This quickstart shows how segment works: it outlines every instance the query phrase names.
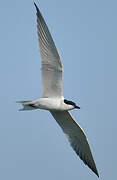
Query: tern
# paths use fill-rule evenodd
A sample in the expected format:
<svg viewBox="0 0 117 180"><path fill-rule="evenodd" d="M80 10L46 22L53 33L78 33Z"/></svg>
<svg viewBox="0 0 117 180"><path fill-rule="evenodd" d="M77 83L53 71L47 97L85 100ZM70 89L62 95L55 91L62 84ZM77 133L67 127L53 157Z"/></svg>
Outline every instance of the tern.
<svg viewBox="0 0 117 180"><path fill-rule="evenodd" d="M99 175L93 158L87 138L85 134L82 129L69 112L69 110L76 109L80 109L80 107L76 105L77 104L73 102L68 100L63 97L62 88L62 76L63 68L62 64L61 59L57 50L54 42L48 28L44 19L39 9L35 3L34 4L36 8L37 22L37 30L38 34L39 46L40 53L42 60L41 64L42 68L41 70L42 74L42 80L43 94L42 98L36 100L30 101L19 101L18 103L22 104L24 108L19 110L30 110L41 109L48 110L52 115L63 131L68 139L72 147L76 153L84 163L86 165L99 177Z"/></svg>

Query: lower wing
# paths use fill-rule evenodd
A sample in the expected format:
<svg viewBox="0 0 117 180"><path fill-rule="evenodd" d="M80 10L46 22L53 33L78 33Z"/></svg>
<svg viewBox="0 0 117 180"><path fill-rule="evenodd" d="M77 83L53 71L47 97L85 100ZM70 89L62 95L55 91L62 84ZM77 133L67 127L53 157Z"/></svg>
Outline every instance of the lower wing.
<svg viewBox="0 0 117 180"><path fill-rule="evenodd" d="M68 111L56 112L50 111L52 115L60 126L67 137L72 147L76 153L85 164L99 177L99 175L93 158L88 141L85 134L84 133L82 129L76 122Z"/></svg>

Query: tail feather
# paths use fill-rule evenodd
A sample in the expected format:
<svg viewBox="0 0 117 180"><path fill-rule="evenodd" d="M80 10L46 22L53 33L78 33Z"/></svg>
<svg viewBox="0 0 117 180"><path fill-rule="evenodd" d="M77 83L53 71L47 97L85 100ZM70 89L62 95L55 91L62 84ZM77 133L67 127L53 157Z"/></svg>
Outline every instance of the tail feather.
<svg viewBox="0 0 117 180"><path fill-rule="evenodd" d="M23 104L31 103L33 101L28 100L30 101L16 101L16 103Z"/></svg>
<svg viewBox="0 0 117 180"><path fill-rule="evenodd" d="M37 109L33 103L31 102L33 101L19 101L15 102L18 103L22 105L24 107L21 109L19 109L19 111L32 110Z"/></svg>

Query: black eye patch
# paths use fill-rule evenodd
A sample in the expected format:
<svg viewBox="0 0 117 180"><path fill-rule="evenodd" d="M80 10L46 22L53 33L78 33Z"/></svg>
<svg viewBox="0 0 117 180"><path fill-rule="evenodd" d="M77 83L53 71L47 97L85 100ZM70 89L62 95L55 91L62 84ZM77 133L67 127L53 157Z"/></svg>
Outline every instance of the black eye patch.
<svg viewBox="0 0 117 180"><path fill-rule="evenodd" d="M76 104L74 102L66 100L67 99L64 99L64 103L67 103L65 104L76 106Z"/></svg>

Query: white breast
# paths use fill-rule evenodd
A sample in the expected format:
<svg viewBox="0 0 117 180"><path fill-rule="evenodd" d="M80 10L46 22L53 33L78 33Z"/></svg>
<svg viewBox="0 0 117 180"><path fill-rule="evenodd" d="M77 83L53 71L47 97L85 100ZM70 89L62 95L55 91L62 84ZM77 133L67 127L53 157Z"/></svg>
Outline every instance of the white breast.
<svg viewBox="0 0 117 180"><path fill-rule="evenodd" d="M37 108L42 109L54 111L60 111L71 110L75 108L71 105L65 104L64 102L64 98L63 97L61 98L41 98L37 100L33 101L33 103Z"/></svg>

